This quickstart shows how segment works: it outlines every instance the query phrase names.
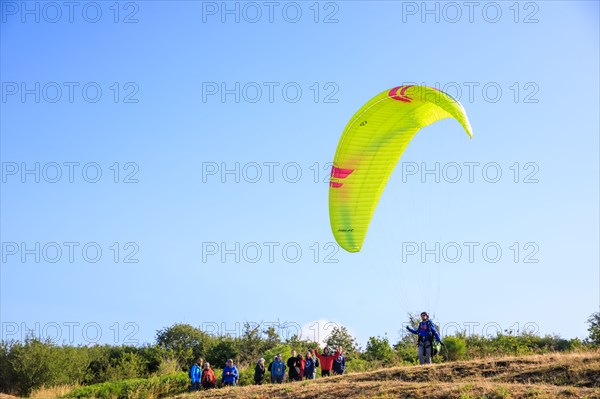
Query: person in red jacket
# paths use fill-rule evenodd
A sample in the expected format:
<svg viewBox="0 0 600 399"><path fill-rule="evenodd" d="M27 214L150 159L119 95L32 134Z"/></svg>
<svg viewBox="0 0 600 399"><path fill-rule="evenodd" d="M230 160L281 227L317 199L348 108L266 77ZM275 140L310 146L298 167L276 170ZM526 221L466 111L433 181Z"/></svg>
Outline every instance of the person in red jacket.
<svg viewBox="0 0 600 399"><path fill-rule="evenodd" d="M209 362L205 362L203 368L201 383L203 388L208 389L215 388L216 386L216 378L213 371L210 366Z"/></svg>
<svg viewBox="0 0 600 399"><path fill-rule="evenodd" d="M322 354L318 353L318 348L315 348L314 352L320 361L321 371L322 377L330 376L331 370L333 365L334 359L341 355L343 352L342 347L336 348L335 354L330 354L330 351L328 347L324 347L324 353Z"/></svg>
<svg viewBox="0 0 600 399"><path fill-rule="evenodd" d="M299 365L300 373L299 371L299 376L298 376L300 381L304 379L305 361L304 356L301 354L299 354L298 356L299 362L298 360Z"/></svg>

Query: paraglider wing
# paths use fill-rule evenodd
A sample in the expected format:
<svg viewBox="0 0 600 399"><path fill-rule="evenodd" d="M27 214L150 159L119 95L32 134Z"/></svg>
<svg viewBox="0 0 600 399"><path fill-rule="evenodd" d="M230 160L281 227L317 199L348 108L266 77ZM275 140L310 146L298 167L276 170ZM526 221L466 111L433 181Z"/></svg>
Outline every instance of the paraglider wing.
<svg viewBox="0 0 600 399"><path fill-rule="evenodd" d="M329 209L331 228L336 239L340 246L351 253L360 251L372 216L380 197L391 174L408 144L420 129L444 118L454 118L462 125L468 135L472 137L471 127L464 110L460 103L447 94L428 86L398 86L381 93L370 100L350 119L342 134L335 155L330 179L329 198Z"/></svg>

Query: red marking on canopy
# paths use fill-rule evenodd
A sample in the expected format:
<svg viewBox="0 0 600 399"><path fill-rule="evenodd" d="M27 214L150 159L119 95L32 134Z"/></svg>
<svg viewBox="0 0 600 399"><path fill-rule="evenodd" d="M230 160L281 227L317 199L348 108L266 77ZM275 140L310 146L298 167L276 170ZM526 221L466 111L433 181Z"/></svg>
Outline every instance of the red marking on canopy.
<svg viewBox="0 0 600 399"><path fill-rule="evenodd" d="M339 188L343 186L343 183L334 182L330 182L330 187L335 188Z"/></svg>
<svg viewBox="0 0 600 399"><path fill-rule="evenodd" d="M400 92L401 95L406 95L405 93L407 89L413 86L414 85L407 85L409 86L404 86Z"/></svg>
<svg viewBox="0 0 600 399"><path fill-rule="evenodd" d="M389 97L395 100L396 100L409 103L413 100L406 94L405 95L406 90L413 86L414 85L409 85L407 86L399 86L391 89L388 94ZM400 93L398 94L399 89Z"/></svg>
<svg viewBox="0 0 600 399"><path fill-rule="evenodd" d="M341 179L345 178L349 175L355 170L351 169L343 169L332 166L331 177L337 178L341 178Z"/></svg>

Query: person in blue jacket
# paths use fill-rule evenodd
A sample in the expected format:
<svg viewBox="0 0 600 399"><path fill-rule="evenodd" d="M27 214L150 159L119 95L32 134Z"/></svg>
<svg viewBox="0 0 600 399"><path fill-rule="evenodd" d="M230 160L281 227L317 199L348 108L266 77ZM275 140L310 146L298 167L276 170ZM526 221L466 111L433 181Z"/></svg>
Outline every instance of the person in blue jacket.
<svg viewBox="0 0 600 399"><path fill-rule="evenodd" d="M443 344L437 331L433 323L429 318L427 312L422 312L420 316L422 320L418 325L417 329L414 329L409 326L406 327L409 332L418 335L418 353L420 364L428 364L432 363L432 351L434 339Z"/></svg>
<svg viewBox="0 0 600 399"><path fill-rule="evenodd" d="M222 374L222 386L236 386L238 382L239 376L238 370L234 364L232 359L228 359L225 367Z"/></svg>
<svg viewBox="0 0 600 399"><path fill-rule="evenodd" d="M271 367L271 378L273 383L281 384L285 377L286 366L282 359L282 355L278 354Z"/></svg>
<svg viewBox="0 0 600 399"><path fill-rule="evenodd" d="M306 355L304 371L304 378L309 379L314 379L315 375L315 361L311 352L312 351L307 351Z"/></svg>
<svg viewBox="0 0 600 399"><path fill-rule="evenodd" d="M342 353L338 353L340 354L334 359L333 364L332 370L334 375L343 375L345 371L346 364L346 360L344 355Z"/></svg>
<svg viewBox="0 0 600 399"><path fill-rule="evenodd" d="M191 368L189 371L189 376L191 381L191 385L189 390L192 391L200 390L201 385L202 367L203 363L203 359L201 357L197 359L197 361Z"/></svg>

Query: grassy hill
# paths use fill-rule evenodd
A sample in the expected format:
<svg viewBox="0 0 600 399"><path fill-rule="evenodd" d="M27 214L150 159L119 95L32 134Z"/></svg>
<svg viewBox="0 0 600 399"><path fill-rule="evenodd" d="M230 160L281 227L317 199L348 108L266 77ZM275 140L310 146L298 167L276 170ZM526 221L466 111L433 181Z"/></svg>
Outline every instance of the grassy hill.
<svg viewBox="0 0 600 399"><path fill-rule="evenodd" d="M225 388L177 396L178 399L217 398L257 399L268 398L299 399L320 398L324 399L345 398L416 398L431 399L454 398L464 399L529 398L547 399L564 398L600 398L600 352L588 352L577 354L555 354L518 357L494 358L421 366L405 366L310 381L297 382L280 385L272 385Z"/></svg>

